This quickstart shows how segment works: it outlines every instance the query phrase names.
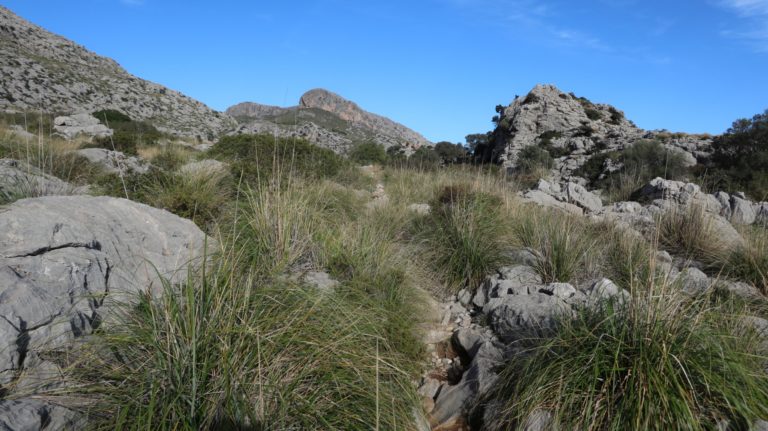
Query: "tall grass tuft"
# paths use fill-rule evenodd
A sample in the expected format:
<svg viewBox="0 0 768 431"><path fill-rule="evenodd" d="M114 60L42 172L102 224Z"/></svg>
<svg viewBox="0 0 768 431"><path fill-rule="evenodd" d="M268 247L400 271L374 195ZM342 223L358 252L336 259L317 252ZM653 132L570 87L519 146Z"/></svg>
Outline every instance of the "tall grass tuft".
<svg viewBox="0 0 768 431"><path fill-rule="evenodd" d="M730 276L747 282L760 289L763 293L768 295L768 230L764 227L754 227L744 235L746 242L731 252L725 264L725 272Z"/></svg>
<svg viewBox="0 0 768 431"><path fill-rule="evenodd" d="M670 252L677 254L687 259L694 259L709 265L722 260L724 255L729 251L718 234L712 217L707 214L703 208L697 205L690 205L682 209L672 209L665 212L658 217L656 223L658 231L659 242L668 248Z"/></svg>
<svg viewBox="0 0 768 431"><path fill-rule="evenodd" d="M508 221L505 217L504 202L498 196L482 191L473 189L471 184L461 183L445 187L431 203L432 207L431 214L416 221L416 237L423 245L427 259L433 262L437 272L442 275L445 283L455 291L465 286L474 290L490 272L508 262L509 235Z"/></svg>
<svg viewBox="0 0 768 431"><path fill-rule="evenodd" d="M730 306L713 302L706 298L692 299L673 293L676 287L656 284L647 288L623 306L618 304L584 310L576 320L564 320L552 338L538 340L521 354L515 356L506 364L494 396L503 401L503 406L489 429L519 429L533 414L550 415L549 429L619 430L630 429L657 430L694 430L717 429L725 423L729 429L749 429L753 421L768 416L768 377L764 367L766 357L755 331L744 327L743 322Z"/></svg>
<svg viewBox="0 0 768 431"><path fill-rule="evenodd" d="M520 218L514 228L515 236L520 243L534 254L536 262L534 268L541 276L545 283L554 282L570 282L582 275L592 262L593 254L598 254L596 234L588 223L569 215L533 208L529 208Z"/></svg>

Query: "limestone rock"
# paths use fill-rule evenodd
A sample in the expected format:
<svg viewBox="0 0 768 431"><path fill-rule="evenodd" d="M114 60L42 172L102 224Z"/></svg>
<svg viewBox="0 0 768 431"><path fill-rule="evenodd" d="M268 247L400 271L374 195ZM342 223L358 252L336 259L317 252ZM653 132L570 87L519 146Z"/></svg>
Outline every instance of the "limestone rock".
<svg viewBox="0 0 768 431"><path fill-rule="evenodd" d="M86 192L85 188L74 186L59 179L44 173L35 167L29 166L22 162L10 159L0 159L0 203L13 201L20 198L29 197L82 194Z"/></svg>
<svg viewBox="0 0 768 431"><path fill-rule="evenodd" d="M589 211L598 211L602 209L602 203L601 198L586 190L583 186L570 182L568 182L565 187L567 198L569 202Z"/></svg>
<svg viewBox="0 0 768 431"><path fill-rule="evenodd" d="M102 167L106 172L124 175L132 172L140 174L148 173L149 169L149 165L144 161L134 156L127 156L123 153L118 151L114 151L102 148L86 148L75 151L77 154L86 158L92 163L96 164Z"/></svg>
<svg viewBox="0 0 768 431"><path fill-rule="evenodd" d="M35 360L38 351L60 348L109 320L107 312L114 302L127 300L140 291L161 292L161 276L176 282L186 277L186 267L202 254L205 236L192 222L164 211L126 200L108 197L74 196L50 196L16 201L0 213L0 308L0 384L4 385L24 374L35 373L35 367L46 365ZM14 415L15 420L24 420L18 426L31 422ZM44 409L36 408L40 415L46 414Z"/></svg>
<svg viewBox="0 0 768 431"><path fill-rule="evenodd" d="M81 134L93 137L107 137L112 135L113 131L106 126L100 123L98 119L87 113L82 113L69 116L62 116L54 118L54 130L60 135L66 139L71 139Z"/></svg>

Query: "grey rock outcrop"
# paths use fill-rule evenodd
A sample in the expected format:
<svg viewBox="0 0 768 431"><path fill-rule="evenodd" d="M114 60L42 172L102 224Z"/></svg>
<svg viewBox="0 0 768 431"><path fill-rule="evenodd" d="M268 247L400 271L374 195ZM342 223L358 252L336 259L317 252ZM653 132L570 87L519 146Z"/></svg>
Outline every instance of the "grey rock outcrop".
<svg viewBox="0 0 768 431"><path fill-rule="evenodd" d="M121 174L134 173L143 174L148 172L150 167L145 161L134 156L126 156L123 152L109 150L102 148L86 148L75 151L77 154L86 158L92 163L99 165L107 172Z"/></svg>
<svg viewBox="0 0 768 431"><path fill-rule="evenodd" d="M0 203L12 201L20 198L59 195L67 195L82 194L86 192L86 188L74 186L55 177L46 174L36 168L19 161L10 159L0 159Z"/></svg>
<svg viewBox="0 0 768 431"><path fill-rule="evenodd" d="M603 207L601 198L597 195L589 191L580 184L568 181L561 184L553 183L540 179L536 186L522 194L523 200L543 206L555 208L579 215L585 212L599 212Z"/></svg>
<svg viewBox="0 0 768 431"><path fill-rule="evenodd" d="M54 118L54 129L56 133L67 139L71 139L81 134L92 137L107 137L112 135L113 131L101 123L98 119L87 113L82 113L69 116L62 116Z"/></svg>
<svg viewBox="0 0 768 431"><path fill-rule="evenodd" d="M113 60L98 55L71 41L52 33L21 18L0 5L0 110L27 110L70 113L92 112L104 109L116 109L136 120L151 120L159 129L181 136L198 136L202 139L212 140L221 133L234 127L235 121L225 114L214 111L202 103L161 85L137 78L127 72Z"/></svg>
<svg viewBox="0 0 768 431"><path fill-rule="evenodd" d="M284 108L248 102L240 103L229 108L226 113L238 119L240 125L234 133L265 133L287 138L298 137L341 154L346 153L357 142L373 141L387 148L398 145L409 153L422 146L433 145L426 138L414 131L385 117L365 111L356 104L326 90L316 89L307 92L301 98L298 106Z"/></svg>
<svg viewBox="0 0 768 431"><path fill-rule="evenodd" d="M17 201L0 212L0 355L0 384L4 387L13 382L37 380L56 374L57 366L43 359L38 353L67 347L75 338L88 334L95 328L109 321L108 311L115 301L125 301L138 292L156 293L162 290L161 278L179 281L186 276L186 267L202 254L205 236L193 223L167 212L123 199L85 196L51 196ZM17 426L32 423L48 413L48 408L39 408L29 399L22 399L27 403L22 407L38 417L0 415L0 421L18 420ZM55 420L65 420L67 416L58 413ZM2 403L0 412L9 405Z"/></svg>

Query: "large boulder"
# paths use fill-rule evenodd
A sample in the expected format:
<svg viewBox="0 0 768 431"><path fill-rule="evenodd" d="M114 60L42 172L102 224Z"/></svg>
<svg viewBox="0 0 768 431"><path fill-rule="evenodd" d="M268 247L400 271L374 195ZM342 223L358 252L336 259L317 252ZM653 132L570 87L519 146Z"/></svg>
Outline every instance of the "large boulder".
<svg viewBox="0 0 768 431"><path fill-rule="evenodd" d="M56 133L67 139L71 139L81 134L93 137L107 137L112 135L113 131L101 123L98 119L87 113L82 113L69 116L62 116L54 118L54 129Z"/></svg>
<svg viewBox="0 0 768 431"><path fill-rule="evenodd" d="M134 293L146 291L155 294L162 290L161 279L177 281L186 276L186 267L202 254L205 236L195 224L165 211L120 198L81 196L50 196L17 201L0 212L0 340L0 389L7 390L9 384L29 380L30 376L56 375L57 366L43 359L39 352L65 347L74 339L87 334L103 323L112 304L129 299ZM0 402L0 422L20 419L8 414L8 401ZM31 423L28 417L10 429L25 429L23 423ZM47 414L45 409L30 408L30 414Z"/></svg>

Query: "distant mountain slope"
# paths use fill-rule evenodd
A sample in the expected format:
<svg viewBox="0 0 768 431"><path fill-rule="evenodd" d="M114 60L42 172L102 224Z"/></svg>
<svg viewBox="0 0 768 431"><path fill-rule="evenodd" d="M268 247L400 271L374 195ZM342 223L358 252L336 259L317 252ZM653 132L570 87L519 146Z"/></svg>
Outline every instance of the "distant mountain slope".
<svg viewBox="0 0 768 431"><path fill-rule="evenodd" d="M241 123L237 133L271 133L286 137L296 136L305 138L318 145L343 153L357 142L373 141L388 147L399 145L412 150L425 145L433 145L426 138L414 131L385 117L365 111L356 104L338 95L323 89L314 89L304 94L301 98L298 106L284 108L249 102L240 103L229 108L226 112Z"/></svg>
<svg viewBox="0 0 768 431"><path fill-rule="evenodd" d="M134 119L152 121L158 128L171 133L184 136L196 136L211 140L223 132L234 127L234 120L181 93L131 75L112 59L102 57L67 39L52 33L21 18L0 5L0 110L40 110L64 113L89 112L104 109L118 109Z"/></svg>

